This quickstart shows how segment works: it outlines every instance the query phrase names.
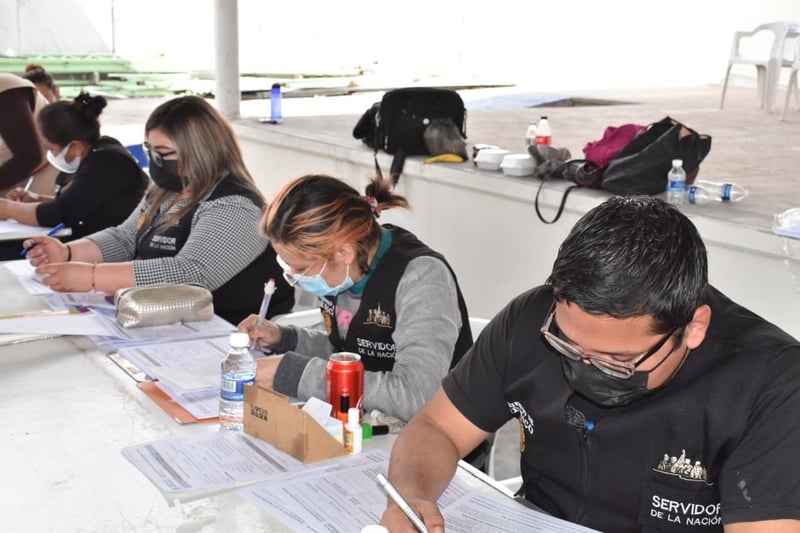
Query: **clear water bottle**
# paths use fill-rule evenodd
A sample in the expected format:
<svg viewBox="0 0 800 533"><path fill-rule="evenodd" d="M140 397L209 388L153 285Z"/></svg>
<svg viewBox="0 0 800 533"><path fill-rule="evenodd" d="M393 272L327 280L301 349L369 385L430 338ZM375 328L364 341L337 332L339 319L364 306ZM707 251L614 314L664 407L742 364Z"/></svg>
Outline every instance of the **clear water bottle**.
<svg viewBox="0 0 800 533"><path fill-rule="evenodd" d="M687 201L692 204L702 204L710 201L731 202L735 202L747 197L748 191L743 187L732 182L714 182L703 180L696 180L694 184L687 189L686 194Z"/></svg>
<svg viewBox="0 0 800 533"><path fill-rule="evenodd" d="M526 131L525 138L525 143L526 147L532 146L536 143L536 139L537 129L535 121L530 121Z"/></svg>
<svg viewBox="0 0 800 533"><path fill-rule="evenodd" d="M243 426L244 392L243 387L247 384L253 384L256 373L256 363L249 349L250 340L247 333L233 333L230 337L230 349L221 365L221 377L219 419L222 427L232 430L241 430Z"/></svg>
<svg viewBox="0 0 800 533"><path fill-rule="evenodd" d="M550 145L552 141L551 131L547 116L541 116L540 120L536 128L535 145Z"/></svg>
<svg viewBox="0 0 800 533"><path fill-rule="evenodd" d="M281 87L279 83L275 83L271 86L270 101L271 112L270 117L270 122L276 124L280 122L282 118L281 106L282 100Z"/></svg>
<svg viewBox="0 0 800 533"><path fill-rule="evenodd" d="M683 161L680 159L674 159L672 162L672 167L668 174L667 201L674 204L682 204L684 200L686 188L686 174L683 168Z"/></svg>

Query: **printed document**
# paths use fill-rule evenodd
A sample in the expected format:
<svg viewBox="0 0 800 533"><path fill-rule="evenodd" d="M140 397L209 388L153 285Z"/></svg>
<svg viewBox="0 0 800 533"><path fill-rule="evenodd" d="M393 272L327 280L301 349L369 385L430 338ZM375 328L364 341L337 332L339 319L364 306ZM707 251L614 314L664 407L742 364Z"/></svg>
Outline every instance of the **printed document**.
<svg viewBox="0 0 800 533"><path fill-rule="evenodd" d="M237 492L295 530L321 533L358 531L366 525L378 523L386 507L388 497L375 478L378 473L387 474L389 457L387 451L380 449L339 459L317 468L310 468L302 472L276 476L265 482L241 488ZM437 503L443 512L448 533L471 533L477 531L490 531L498 533L517 533L521 531L567 533L585 533L593 530L555 518L525 506L502 493L493 489L467 472L460 469Z"/></svg>
<svg viewBox="0 0 800 533"><path fill-rule="evenodd" d="M245 484L262 481L279 474L303 470L306 465L268 443L243 432L222 430L212 432L192 434L164 439L123 448L121 453L151 480L164 493L176 495L228 489Z"/></svg>

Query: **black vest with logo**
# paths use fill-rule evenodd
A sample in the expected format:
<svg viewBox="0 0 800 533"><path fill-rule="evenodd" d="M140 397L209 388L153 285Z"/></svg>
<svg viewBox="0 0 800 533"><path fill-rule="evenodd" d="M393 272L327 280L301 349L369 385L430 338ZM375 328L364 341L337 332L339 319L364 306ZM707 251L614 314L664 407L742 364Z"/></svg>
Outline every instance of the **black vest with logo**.
<svg viewBox="0 0 800 533"><path fill-rule="evenodd" d="M263 284L271 278L275 280L277 287L271 298L268 317L291 311L294 304L294 291L284 280L281 269L276 260L276 252L270 243L265 251L253 260L250 264L220 287L212 292L215 313L233 324L237 324L250 314L258 312L263 296ZM193 217L199 205L183 216L176 225L163 227L156 225L140 228L137 234L136 259L147 259L175 256L181 249L189 237ZM255 193L229 179L223 179L205 201L211 201L225 196L238 195L244 196L261 208L263 205L261 198Z"/></svg>
<svg viewBox="0 0 800 533"><path fill-rule="evenodd" d="M322 297L320 305L331 342L335 350L357 353L361 356L366 371L392 371L396 355L396 345L392 337L396 323L395 301L397 288L409 262L416 257L431 256L442 261L450 271L456 283L458 302L462 325L455 346L451 363L451 369L472 345L472 336L466 306L454 272L443 256L428 247L409 232L401 228L387 224L382 227L392 232L392 243L379 262L367 283L359 307L352 318L345 340L339 334L335 318L336 296Z"/></svg>

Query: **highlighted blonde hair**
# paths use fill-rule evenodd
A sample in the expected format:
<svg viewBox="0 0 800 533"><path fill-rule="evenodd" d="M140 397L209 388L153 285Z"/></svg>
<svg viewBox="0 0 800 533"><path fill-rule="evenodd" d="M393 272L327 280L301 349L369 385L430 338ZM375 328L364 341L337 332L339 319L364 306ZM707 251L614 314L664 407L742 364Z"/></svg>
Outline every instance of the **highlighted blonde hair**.
<svg viewBox="0 0 800 533"><path fill-rule="evenodd" d="M287 184L277 195L266 211L261 223L262 230L270 240L310 259L329 259L342 243L351 243L356 248L358 268L365 274L369 268L369 254L378 244L381 238L381 227L376 218L380 210L398 207L409 208L406 198L392 191L393 183L378 176L372 178L365 189L365 195L361 195L357 190L339 179L325 175L304 175ZM372 206L368 197L375 198Z"/></svg>

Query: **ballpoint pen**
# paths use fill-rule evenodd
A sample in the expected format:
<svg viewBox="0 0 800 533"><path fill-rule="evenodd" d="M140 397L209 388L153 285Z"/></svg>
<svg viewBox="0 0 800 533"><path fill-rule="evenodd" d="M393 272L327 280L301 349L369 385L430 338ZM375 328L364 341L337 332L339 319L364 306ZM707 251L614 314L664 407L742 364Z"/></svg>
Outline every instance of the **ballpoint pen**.
<svg viewBox="0 0 800 533"><path fill-rule="evenodd" d="M276 291L276 286L274 278L270 278L264 286L264 294L257 320L256 326L260 326L264 323L269 306L272 294ZM254 351L257 346L257 340L254 339L250 347L250 351Z"/></svg>
<svg viewBox="0 0 800 533"><path fill-rule="evenodd" d="M421 533L430 533L421 518L410 506L386 477L379 472L376 476L379 482L389 496L400 508L419 531Z"/></svg>
<svg viewBox="0 0 800 533"><path fill-rule="evenodd" d="M60 223L49 231L47 232L46 237L52 237L62 230L66 227L64 223ZM39 243L35 243L27 248L23 248L20 254L22 256L26 256L29 251L35 247Z"/></svg>
<svg viewBox="0 0 800 533"><path fill-rule="evenodd" d="M25 193L29 192L30 189L34 181L35 177L36 176L31 176L27 182L25 188L24 186L23 192Z"/></svg>

